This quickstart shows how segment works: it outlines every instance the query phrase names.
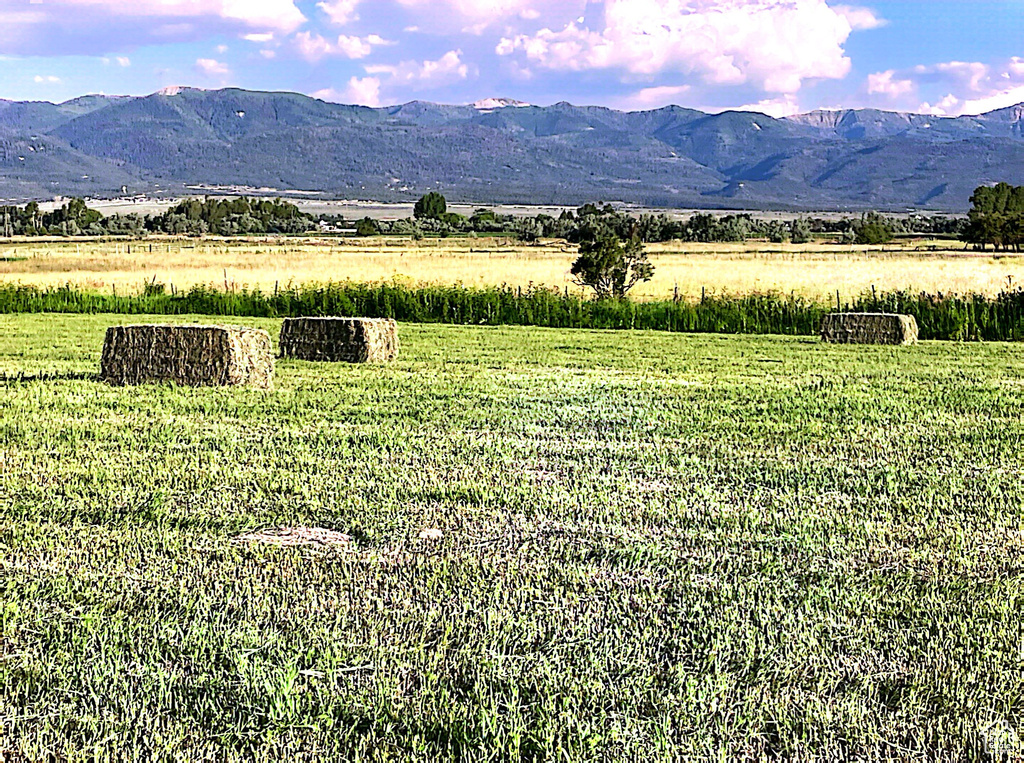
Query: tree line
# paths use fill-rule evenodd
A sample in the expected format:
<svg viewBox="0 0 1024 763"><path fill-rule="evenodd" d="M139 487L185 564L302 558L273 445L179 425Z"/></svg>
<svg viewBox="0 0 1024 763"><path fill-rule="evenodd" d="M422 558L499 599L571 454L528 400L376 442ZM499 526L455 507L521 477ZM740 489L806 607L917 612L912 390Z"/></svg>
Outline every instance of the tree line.
<svg viewBox="0 0 1024 763"><path fill-rule="evenodd" d="M74 198L51 212L42 212L38 203L32 202L24 206L0 206L0 237L25 236L94 236L117 235L143 236L150 232L183 235L246 235L306 233L317 228L316 218L300 210L296 205L280 200L265 200L240 197L233 199L187 199L158 215L114 214L108 216L88 207L83 199Z"/></svg>
<svg viewBox="0 0 1024 763"><path fill-rule="evenodd" d="M1020 225L1019 206L1010 186L1003 184L993 189L980 189L971 200L1002 211L994 214L973 212L970 218L941 215L889 216L871 212L855 217L829 218L809 216L787 221L757 218L748 213L722 214L698 213L683 221L661 213L636 214L604 204L589 203L556 216L545 214L529 216L500 214L492 209L478 208L470 216L450 212L443 194L428 193L417 202L412 217L397 220L347 219L338 215L309 215L288 201L245 198L188 198L159 215L119 214L106 216L88 207L82 199L73 199L52 212L42 212L38 203L0 207L0 237L48 235L70 236L145 235L150 232L177 235L236 235L301 234L315 231L354 232L359 236L398 235L417 239L426 237L502 235L529 243L542 238L560 238L576 244L596 225L609 229L622 240L635 238L644 243L675 241L717 243L741 243L751 239L780 243L806 243L817 237L845 244L883 244L902 234L962 238L970 243L1019 246L1021 236L1012 234L1013 225Z"/></svg>
<svg viewBox="0 0 1024 763"><path fill-rule="evenodd" d="M663 213L643 213L638 215L603 204L587 203L574 211L566 210L556 217L545 213L532 216L503 215L486 208L476 209L470 217L449 212L444 195L434 192L423 196L416 204L413 217L389 221L365 218L349 223L339 216L321 216L323 225L352 229L360 236L399 235L414 237L464 235L503 235L527 242L545 238L559 238L579 244L579 236L596 221L612 230L622 239L635 237L645 243L674 241L717 243L741 243L753 238L776 243L808 243L816 236L830 236L839 244L884 244L901 235L922 235L956 238L967 224L966 218L940 215L887 216L871 212L852 218L829 219L818 217L803 217L790 221L759 219L748 213L720 215L698 213L685 220L674 219Z"/></svg>

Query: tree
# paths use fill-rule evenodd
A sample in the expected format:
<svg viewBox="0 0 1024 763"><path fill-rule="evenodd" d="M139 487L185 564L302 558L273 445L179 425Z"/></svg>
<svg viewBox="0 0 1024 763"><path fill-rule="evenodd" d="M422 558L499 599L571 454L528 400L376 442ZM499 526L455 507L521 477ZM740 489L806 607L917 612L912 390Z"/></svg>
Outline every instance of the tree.
<svg viewBox="0 0 1024 763"><path fill-rule="evenodd" d="M972 207L968 216L969 220L961 235L962 239L983 249L990 243L997 250L1001 249L1019 251L1024 241L1024 186L1015 187L1005 183L999 183L994 186L982 186L976 189L970 200Z"/></svg>
<svg viewBox="0 0 1024 763"><path fill-rule="evenodd" d="M780 221L773 220L766 223L764 227L766 237L770 243L781 244L790 238L790 227Z"/></svg>
<svg viewBox="0 0 1024 763"><path fill-rule="evenodd" d="M599 299L615 298L620 299L638 282L651 280L655 269L649 261L643 244L636 234L624 242L613 232L605 226L590 226L586 236L582 238L579 247L579 256L570 269L575 284L592 288Z"/></svg>
<svg viewBox="0 0 1024 763"><path fill-rule="evenodd" d="M799 218L791 222L790 227L790 236L792 244L803 244L812 242L812 232L810 224L805 218Z"/></svg>
<svg viewBox="0 0 1024 763"><path fill-rule="evenodd" d="M524 217L516 221L513 228L513 233L517 240L526 243L532 243L537 241L543 234L543 228L540 222L533 218Z"/></svg>
<svg viewBox="0 0 1024 763"><path fill-rule="evenodd" d="M414 217L417 219L441 219L447 212L447 205L445 197L441 194L437 192L430 192L419 199L416 203L414 209Z"/></svg>
<svg viewBox="0 0 1024 763"><path fill-rule="evenodd" d="M363 237L378 235L380 230L375 220L369 217L365 217L356 222L356 235Z"/></svg>
<svg viewBox="0 0 1024 763"><path fill-rule="evenodd" d="M875 212L871 212L864 215L860 221L854 224L855 243L871 245L887 243L893 239L893 230L891 224L882 216Z"/></svg>

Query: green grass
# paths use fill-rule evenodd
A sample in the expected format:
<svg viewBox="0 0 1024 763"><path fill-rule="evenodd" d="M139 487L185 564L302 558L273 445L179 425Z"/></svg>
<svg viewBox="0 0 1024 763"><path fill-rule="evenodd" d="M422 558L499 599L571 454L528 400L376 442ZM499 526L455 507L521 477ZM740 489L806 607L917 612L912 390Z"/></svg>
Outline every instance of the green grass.
<svg viewBox="0 0 1024 763"><path fill-rule="evenodd" d="M145 284L143 294L119 295L84 291L68 286L49 288L0 284L0 315L24 313L205 315L262 317L331 316L385 317L405 322L468 325L521 325L554 328L655 330L689 333L750 334L805 336L817 335L824 315L834 310L834 305L775 292L740 295L709 295L696 302L681 300L659 301L595 300L547 288L440 286L409 286L398 282L372 283L341 282L290 287L265 294L258 290L224 291L199 285L186 292L167 294L163 283ZM841 305L843 311L900 313L915 316L924 340L953 340L1016 341L1024 337L1024 290L1017 289L994 296L893 292L877 294L867 292Z"/></svg>
<svg viewBox="0 0 1024 763"><path fill-rule="evenodd" d="M1024 656L1022 652L1024 359L1015 345L931 343L909 348L829 347L808 339L402 324L402 359L390 366L327 366L280 361L275 392L153 386L115 390L90 379L110 316L20 315L0 317L0 402L0 750L31 760L537 760L986 759L985 739L1024 723ZM354 535L352 550L286 549L233 543L246 530L297 525L322 526ZM424 527L443 530L439 543L418 539ZM68 378L16 379L17 375L63 374ZM276 332L277 321L245 319Z"/></svg>

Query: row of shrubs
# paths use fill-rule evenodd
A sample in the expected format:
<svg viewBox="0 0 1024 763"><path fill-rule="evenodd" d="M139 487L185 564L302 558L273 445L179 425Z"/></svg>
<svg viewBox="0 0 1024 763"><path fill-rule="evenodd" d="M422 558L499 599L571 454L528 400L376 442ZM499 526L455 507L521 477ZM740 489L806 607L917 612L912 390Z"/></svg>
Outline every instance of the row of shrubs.
<svg viewBox="0 0 1024 763"><path fill-rule="evenodd" d="M203 286L175 294L167 294L158 285L148 285L144 294L128 296L81 291L68 287L46 289L20 285L0 286L0 313L92 313L274 317L330 315L395 318L399 321L469 325L525 325L562 328L605 329L641 329L698 333L816 335L823 316L837 306L795 296L772 293L743 296L714 295L698 301L673 300L661 301L593 300L548 288L406 286L393 283L363 284L346 282L284 289L270 293L257 290L223 291ZM916 316L923 339L1013 341L1024 338L1024 290L1015 290L995 296L894 293L862 295L842 306L843 310L904 313Z"/></svg>

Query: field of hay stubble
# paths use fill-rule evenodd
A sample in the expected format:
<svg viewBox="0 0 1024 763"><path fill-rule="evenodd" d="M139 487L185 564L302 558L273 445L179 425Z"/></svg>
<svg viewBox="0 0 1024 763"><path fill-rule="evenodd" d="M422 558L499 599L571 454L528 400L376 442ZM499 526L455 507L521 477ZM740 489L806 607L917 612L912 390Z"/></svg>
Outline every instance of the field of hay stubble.
<svg viewBox="0 0 1024 763"><path fill-rule="evenodd" d="M92 381L109 316L2 316L0 402L0 749L12 759L152 759L539 760L984 759L1013 744L1024 717L1022 643L1022 357L1013 345L930 343L908 348L827 347L809 339L402 325L402 357L388 366L328 366L282 360L273 392L155 386L114 389ZM352 537L340 546L293 547L236 541L253 530L299 526L326 528ZM278 321L243 320L276 333Z"/></svg>
<svg viewBox="0 0 1024 763"><path fill-rule="evenodd" d="M73 287L124 294L141 292L144 283L153 280L185 290L197 284L231 289L247 287L271 291L277 286L333 281L376 282L397 279L413 284L527 287L532 284L585 293L571 282L569 270L577 248L561 240L547 240L532 246L500 238L456 238L415 241L398 237L357 239L341 238L178 239L154 237L137 241L21 240L0 246L0 283ZM833 303L838 290L846 300L871 290L995 294L1024 283L1024 259L1017 255L965 252L958 242L909 240L884 246L842 246L834 244L776 245L755 241L739 244L660 243L646 246L656 270L652 281L635 286L631 296L639 299L700 298L703 292L737 294L778 291Z"/></svg>

